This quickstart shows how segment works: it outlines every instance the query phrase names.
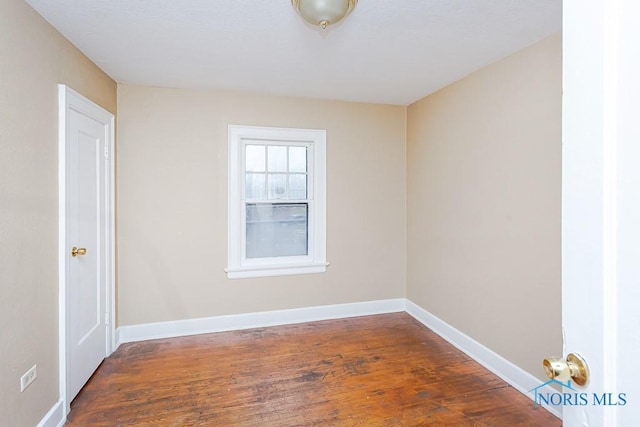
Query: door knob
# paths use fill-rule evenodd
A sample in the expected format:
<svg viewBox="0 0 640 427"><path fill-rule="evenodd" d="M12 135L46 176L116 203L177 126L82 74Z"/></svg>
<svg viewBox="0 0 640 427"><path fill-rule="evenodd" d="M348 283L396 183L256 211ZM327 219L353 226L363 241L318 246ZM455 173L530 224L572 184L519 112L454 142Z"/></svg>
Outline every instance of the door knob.
<svg viewBox="0 0 640 427"><path fill-rule="evenodd" d="M71 253L72 257L81 256L85 255L87 251L86 248L78 248L74 246L71 250Z"/></svg>
<svg viewBox="0 0 640 427"><path fill-rule="evenodd" d="M589 379L589 374L588 365L582 357L573 353L571 353L567 356L566 361L561 358L545 358L543 361L543 365L546 375L551 379L556 379L560 381L573 380L575 384L582 386L586 385Z"/></svg>

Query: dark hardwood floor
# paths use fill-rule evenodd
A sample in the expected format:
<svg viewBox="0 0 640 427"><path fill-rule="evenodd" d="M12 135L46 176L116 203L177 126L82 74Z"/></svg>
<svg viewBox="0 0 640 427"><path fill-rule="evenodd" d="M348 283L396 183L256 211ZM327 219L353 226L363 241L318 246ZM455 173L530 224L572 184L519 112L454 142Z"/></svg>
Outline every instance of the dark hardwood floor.
<svg viewBox="0 0 640 427"><path fill-rule="evenodd" d="M158 340L124 344L104 362L74 401L67 426L415 426L420 425L453 426L561 426L561 421L542 408L534 410L532 401L511 387L405 313L398 313Z"/></svg>

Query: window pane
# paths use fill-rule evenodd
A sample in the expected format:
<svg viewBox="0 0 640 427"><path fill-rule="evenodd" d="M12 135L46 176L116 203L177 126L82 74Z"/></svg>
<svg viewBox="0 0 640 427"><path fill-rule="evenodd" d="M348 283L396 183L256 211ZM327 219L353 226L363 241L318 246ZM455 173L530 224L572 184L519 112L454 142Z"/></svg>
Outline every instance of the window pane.
<svg viewBox="0 0 640 427"><path fill-rule="evenodd" d="M307 172L307 147L289 147L289 172Z"/></svg>
<svg viewBox="0 0 640 427"><path fill-rule="evenodd" d="M307 178L306 174L290 174L289 177L289 199L297 200L306 199L307 197Z"/></svg>
<svg viewBox="0 0 640 427"><path fill-rule="evenodd" d="M299 256L308 254L308 204L246 204L246 258L256 258L276 257L283 256Z"/></svg>
<svg viewBox="0 0 640 427"><path fill-rule="evenodd" d="M245 198L249 200L264 200L266 193L266 174L262 173L245 173Z"/></svg>
<svg viewBox="0 0 640 427"><path fill-rule="evenodd" d="M246 152L245 156L246 160L245 171L261 172L265 172L265 165L266 161L265 152L265 146L255 145L246 145Z"/></svg>
<svg viewBox="0 0 640 427"><path fill-rule="evenodd" d="M268 172L287 172L287 146L268 146Z"/></svg>
<svg viewBox="0 0 640 427"><path fill-rule="evenodd" d="M269 174L268 183L268 199L287 199L287 195L286 180L287 174Z"/></svg>

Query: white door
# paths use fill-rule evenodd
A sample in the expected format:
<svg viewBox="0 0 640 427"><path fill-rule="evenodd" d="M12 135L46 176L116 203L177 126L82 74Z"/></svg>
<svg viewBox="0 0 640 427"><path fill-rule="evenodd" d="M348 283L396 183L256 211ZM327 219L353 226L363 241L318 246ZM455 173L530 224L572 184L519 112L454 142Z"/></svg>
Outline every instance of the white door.
<svg viewBox="0 0 640 427"><path fill-rule="evenodd" d="M65 97L64 137L65 207L64 243L65 284L64 288L66 340L66 399L67 405L77 394L111 350L108 324L110 315L110 274L111 228L110 166L109 153L112 130L112 116L104 110L67 88L61 87Z"/></svg>
<svg viewBox="0 0 640 427"><path fill-rule="evenodd" d="M564 426L640 426L640 369L637 362L640 358L640 27L640 7L637 0L564 0L563 12L563 303L564 353L579 353L589 365L591 380L585 388L575 388L586 397L579 405L563 405Z"/></svg>

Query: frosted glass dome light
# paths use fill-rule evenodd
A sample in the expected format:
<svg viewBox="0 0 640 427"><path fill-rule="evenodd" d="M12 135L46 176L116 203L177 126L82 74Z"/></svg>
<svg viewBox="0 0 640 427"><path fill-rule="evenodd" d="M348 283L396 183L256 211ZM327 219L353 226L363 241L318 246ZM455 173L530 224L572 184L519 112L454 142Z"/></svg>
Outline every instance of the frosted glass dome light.
<svg viewBox="0 0 640 427"><path fill-rule="evenodd" d="M334 24L338 22L351 12L357 3L357 0L292 0L292 5L305 20L311 24L319 26L324 30L329 24Z"/></svg>

